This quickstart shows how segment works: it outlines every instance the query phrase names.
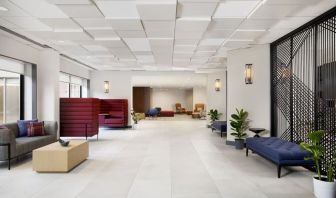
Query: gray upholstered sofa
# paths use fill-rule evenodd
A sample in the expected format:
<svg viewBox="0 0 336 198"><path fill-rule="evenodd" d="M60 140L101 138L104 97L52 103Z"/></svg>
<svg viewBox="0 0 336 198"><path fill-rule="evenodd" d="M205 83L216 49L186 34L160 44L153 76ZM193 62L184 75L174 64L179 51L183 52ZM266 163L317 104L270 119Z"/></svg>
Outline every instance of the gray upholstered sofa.
<svg viewBox="0 0 336 198"><path fill-rule="evenodd" d="M10 169L10 159L16 158L19 156L32 152L33 150L57 141L57 131L58 127L57 122L51 121L44 121L44 125L46 136L24 137L18 137L18 127L17 123L10 123L1 125L5 127L0 128L0 161L4 161L8 160L8 169ZM7 149L10 147L10 150Z"/></svg>

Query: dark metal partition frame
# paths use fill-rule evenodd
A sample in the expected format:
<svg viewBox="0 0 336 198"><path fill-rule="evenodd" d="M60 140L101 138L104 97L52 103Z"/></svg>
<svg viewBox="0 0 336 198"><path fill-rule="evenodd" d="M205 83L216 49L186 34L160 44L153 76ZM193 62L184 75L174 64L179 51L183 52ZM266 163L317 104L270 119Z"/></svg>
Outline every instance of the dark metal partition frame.
<svg viewBox="0 0 336 198"><path fill-rule="evenodd" d="M271 117L271 126L272 136L277 136L290 141L298 143L304 141L309 141L307 137L308 132L321 129L326 130L327 134L322 143L326 150L326 157L322 162L322 170L326 172L326 164L331 161L331 156L336 150L336 116L335 112L336 90L336 7L326 13L279 39L271 44Z"/></svg>

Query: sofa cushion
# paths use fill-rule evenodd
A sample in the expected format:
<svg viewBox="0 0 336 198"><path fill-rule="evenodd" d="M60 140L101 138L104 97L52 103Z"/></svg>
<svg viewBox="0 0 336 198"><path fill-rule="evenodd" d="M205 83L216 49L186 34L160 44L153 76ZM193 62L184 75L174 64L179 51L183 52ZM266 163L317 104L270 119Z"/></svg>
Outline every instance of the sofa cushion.
<svg viewBox="0 0 336 198"><path fill-rule="evenodd" d="M124 112L122 111L110 111L109 114L110 117L113 118L123 118L124 116Z"/></svg>
<svg viewBox="0 0 336 198"><path fill-rule="evenodd" d="M29 137L38 136L43 136L45 135L44 126L44 122L31 122L29 123L28 124L27 136Z"/></svg>
<svg viewBox="0 0 336 198"><path fill-rule="evenodd" d="M56 136L52 135L47 135L45 136L26 137L24 137L16 138L16 155L19 155L31 152L33 150L41 147L52 143L56 141Z"/></svg>
<svg viewBox="0 0 336 198"><path fill-rule="evenodd" d="M124 119L122 118L108 118L106 119L105 120L105 124L120 124L124 122Z"/></svg>
<svg viewBox="0 0 336 198"><path fill-rule="evenodd" d="M18 137L23 137L27 136L27 132L29 131L27 131L28 127L27 124L31 122L38 122L38 120L36 119L32 120L17 120L18 129L19 129Z"/></svg>

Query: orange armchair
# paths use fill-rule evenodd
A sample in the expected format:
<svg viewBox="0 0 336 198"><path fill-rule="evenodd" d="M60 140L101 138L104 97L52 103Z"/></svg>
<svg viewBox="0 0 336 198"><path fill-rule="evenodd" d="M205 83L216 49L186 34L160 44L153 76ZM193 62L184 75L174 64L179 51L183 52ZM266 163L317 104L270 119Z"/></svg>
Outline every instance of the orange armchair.
<svg viewBox="0 0 336 198"><path fill-rule="evenodd" d="M185 108L182 108L182 105L180 103L176 103L175 105L176 109L176 112L179 113L185 113Z"/></svg>
<svg viewBox="0 0 336 198"><path fill-rule="evenodd" d="M205 105L201 103L197 103L199 104L195 104L195 107L194 112L195 112L199 113L205 110Z"/></svg>

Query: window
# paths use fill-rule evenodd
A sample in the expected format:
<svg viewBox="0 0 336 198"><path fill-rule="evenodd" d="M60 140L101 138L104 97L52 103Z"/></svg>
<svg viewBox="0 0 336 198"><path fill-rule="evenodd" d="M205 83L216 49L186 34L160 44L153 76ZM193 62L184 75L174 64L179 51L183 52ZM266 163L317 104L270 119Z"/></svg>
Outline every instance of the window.
<svg viewBox="0 0 336 198"><path fill-rule="evenodd" d="M78 77L63 73L60 73L60 87L59 85L60 93L60 97L67 98L78 98L87 97L87 92L86 88L87 80L83 78Z"/></svg>
<svg viewBox="0 0 336 198"><path fill-rule="evenodd" d="M0 69L0 123L3 124L1 123L15 122L20 119L20 74L18 74L11 72L1 71Z"/></svg>

